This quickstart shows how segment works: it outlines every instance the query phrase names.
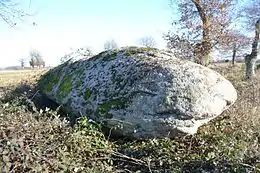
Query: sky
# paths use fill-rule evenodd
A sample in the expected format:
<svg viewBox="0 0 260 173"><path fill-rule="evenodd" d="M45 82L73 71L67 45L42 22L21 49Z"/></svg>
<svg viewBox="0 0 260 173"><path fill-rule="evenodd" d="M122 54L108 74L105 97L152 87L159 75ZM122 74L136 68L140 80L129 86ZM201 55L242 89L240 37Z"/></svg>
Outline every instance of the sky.
<svg viewBox="0 0 260 173"><path fill-rule="evenodd" d="M29 52L32 50L39 50L47 65L54 66L60 64L60 58L71 51L81 47L89 47L93 49L95 53L102 51L104 43L108 40L114 39L119 46L134 45L138 45L138 39L144 36L152 36L157 42L157 48L165 48L165 42L162 37L163 34L168 32L171 28L171 23L173 15L172 10L169 5L169 0L65 0L30 0L22 0L18 7L33 15L25 18L23 22L19 22L16 27L11 27L4 22L0 20L0 52L1 60L0 67L20 65L19 59L24 58L29 61ZM37 25L31 25L34 21Z"/></svg>

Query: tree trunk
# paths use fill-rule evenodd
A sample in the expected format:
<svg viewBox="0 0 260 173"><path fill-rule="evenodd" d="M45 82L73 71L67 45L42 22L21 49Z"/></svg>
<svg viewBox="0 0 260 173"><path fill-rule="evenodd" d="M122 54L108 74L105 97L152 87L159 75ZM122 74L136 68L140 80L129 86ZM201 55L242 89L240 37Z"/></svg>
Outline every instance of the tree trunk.
<svg viewBox="0 0 260 173"><path fill-rule="evenodd" d="M210 54L212 50L211 42L209 41L202 41L202 43L200 43L196 44L194 51L195 58L195 62L204 66L208 66L210 64L210 60L211 60Z"/></svg>
<svg viewBox="0 0 260 173"><path fill-rule="evenodd" d="M237 51L236 44L235 42L233 48L232 61L232 66L236 65L235 64L236 53Z"/></svg>
<svg viewBox="0 0 260 173"><path fill-rule="evenodd" d="M251 54L247 55L246 55L245 59L246 71L246 79L253 79L251 78L255 77L255 64L257 57L257 52L259 51L257 51L259 39L260 25L260 19L258 19L255 26L256 26L255 31L255 36L253 44L252 42L252 47Z"/></svg>
<svg viewBox="0 0 260 173"><path fill-rule="evenodd" d="M194 3L202 21L203 34L201 44L198 45L195 49L196 62L202 65L207 66L209 65L211 59L210 54L212 50L212 42L210 38L210 19L209 15L207 15L201 4L199 0L192 0L193 4Z"/></svg>
<svg viewBox="0 0 260 173"><path fill-rule="evenodd" d="M202 65L207 66L210 64L211 58L210 54L212 50L212 46L211 41L207 39L207 40L202 42L203 50L202 48L201 57L201 63Z"/></svg>
<svg viewBox="0 0 260 173"><path fill-rule="evenodd" d="M245 76L246 74L246 79L251 79L256 76L255 73L255 67L256 57L252 57L252 56L253 55L249 54L245 56L246 73Z"/></svg>

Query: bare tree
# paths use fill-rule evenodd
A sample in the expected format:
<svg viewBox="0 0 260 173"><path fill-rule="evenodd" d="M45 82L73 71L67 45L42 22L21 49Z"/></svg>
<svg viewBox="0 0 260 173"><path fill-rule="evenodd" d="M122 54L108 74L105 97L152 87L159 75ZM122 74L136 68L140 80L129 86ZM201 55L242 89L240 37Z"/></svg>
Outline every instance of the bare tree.
<svg viewBox="0 0 260 173"><path fill-rule="evenodd" d="M181 30L181 32L169 33L165 36L168 43L168 48L176 48L170 44L180 40L182 44L185 39L185 43L190 50L191 47L196 62L203 65L207 66L210 62L211 59L210 54L213 50L213 46L217 45L223 34L231 23L232 14L230 15L233 11L235 0L202 0L177 0L175 1L171 0L172 4L176 5L177 2L177 9L180 15L180 19L172 23L176 28ZM177 45L176 49L180 48Z"/></svg>
<svg viewBox="0 0 260 173"><path fill-rule="evenodd" d="M92 56L93 56L93 52L90 48L86 47L77 49L76 50L64 55L60 60L62 64L63 63L71 59L75 60L78 59L86 59Z"/></svg>
<svg viewBox="0 0 260 173"><path fill-rule="evenodd" d="M42 56L38 50L32 50L30 53L30 57L31 61L30 59L29 63L32 68L38 67L39 68L42 67L40 66L45 67L45 62L42 58Z"/></svg>
<svg viewBox="0 0 260 173"><path fill-rule="evenodd" d="M20 59L19 60L20 64L21 62L21 68L24 69L25 64L25 60L26 59L22 58Z"/></svg>
<svg viewBox="0 0 260 173"><path fill-rule="evenodd" d="M26 16L33 16L30 14L26 13L23 9L19 8L19 3L16 2L16 0L0 0L0 19L1 19L9 25L13 27L14 26L16 25L18 21L23 21ZM28 2L31 3L31 0ZM35 25L34 21L33 24ZM30 7L30 4L29 5Z"/></svg>
<svg viewBox="0 0 260 173"><path fill-rule="evenodd" d="M251 41L251 38L243 34L238 31L234 30L230 30L230 32L227 32L225 36L223 36L219 43L218 47L220 52L223 54L232 53L232 65L234 66L237 55L243 56L244 54L244 50L248 48Z"/></svg>
<svg viewBox="0 0 260 173"><path fill-rule="evenodd" d="M45 63L41 56L37 57L36 58L36 65L38 68L43 67L45 67Z"/></svg>
<svg viewBox="0 0 260 173"><path fill-rule="evenodd" d="M140 45L148 48L155 48L157 44L155 40L152 36L146 36L141 38L138 40L138 41Z"/></svg>
<svg viewBox="0 0 260 173"><path fill-rule="evenodd" d="M118 48L118 46L115 40L113 39L109 40L104 43L104 50L117 50Z"/></svg>
<svg viewBox="0 0 260 173"><path fill-rule="evenodd" d="M34 69L36 65L36 59L32 57L30 61L29 60L30 67Z"/></svg>

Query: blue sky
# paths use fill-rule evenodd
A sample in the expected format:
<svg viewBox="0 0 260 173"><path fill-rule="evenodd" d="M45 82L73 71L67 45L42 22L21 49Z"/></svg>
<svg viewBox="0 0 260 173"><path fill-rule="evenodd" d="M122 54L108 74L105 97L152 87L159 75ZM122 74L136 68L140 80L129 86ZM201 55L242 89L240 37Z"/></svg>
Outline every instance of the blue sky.
<svg viewBox="0 0 260 173"><path fill-rule="evenodd" d="M20 23L16 28L11 28L1 20L0 27L0 43L1 49L0 53L1 59L1 66L19 65L19 58L28 58L30 50L35 49L39 50L48 65L56 65L60 63L60 58L66 53L73 49L86 46L90 47L96 52L102 51L104 42L108 40L113 39L117 42L119 46L133 45L137 45L137 40L144 36L153 36L158 43L158 48L162 48L166 45L161 35L171 29L171 20L173 16L172 11L169 5L169 0L65 0L31 0L31 5L28 0L24 0L20 7L35 15L26 19L24 23ZM36 26L32 26L32 22L36 22Z"/></svg>

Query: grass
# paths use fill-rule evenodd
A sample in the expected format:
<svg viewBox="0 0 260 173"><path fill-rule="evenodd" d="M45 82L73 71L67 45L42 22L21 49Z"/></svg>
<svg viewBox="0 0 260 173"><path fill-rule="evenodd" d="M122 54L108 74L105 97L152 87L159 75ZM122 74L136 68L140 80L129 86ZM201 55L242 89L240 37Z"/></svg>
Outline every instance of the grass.
<svg viewBox="0 0 260 173"><path fill-rule="evenodd" d="M233 106L216 119L201 127L196 135L172 139L154 139L142 141L136 141L124 139L113 140L103 134L100 125L96 124L88 119L82 118L77 124L72 127L58 107L53 106L38 93L34 86L38 78L45 71L37 71L9 73L0 72L0 89L1 94L0 107L0 172L92 172L96 173L107 172L201 172L260 172L260 148L259 144L260 136L260 72L257 72L257 79L249 82L243 80L244 69L244 65L237 65L232 68L225 65L217 65L211 67L229 79L234 85L238 92L238 100ZM50 105L51 109L46 109L45 105Z"/></svg>

